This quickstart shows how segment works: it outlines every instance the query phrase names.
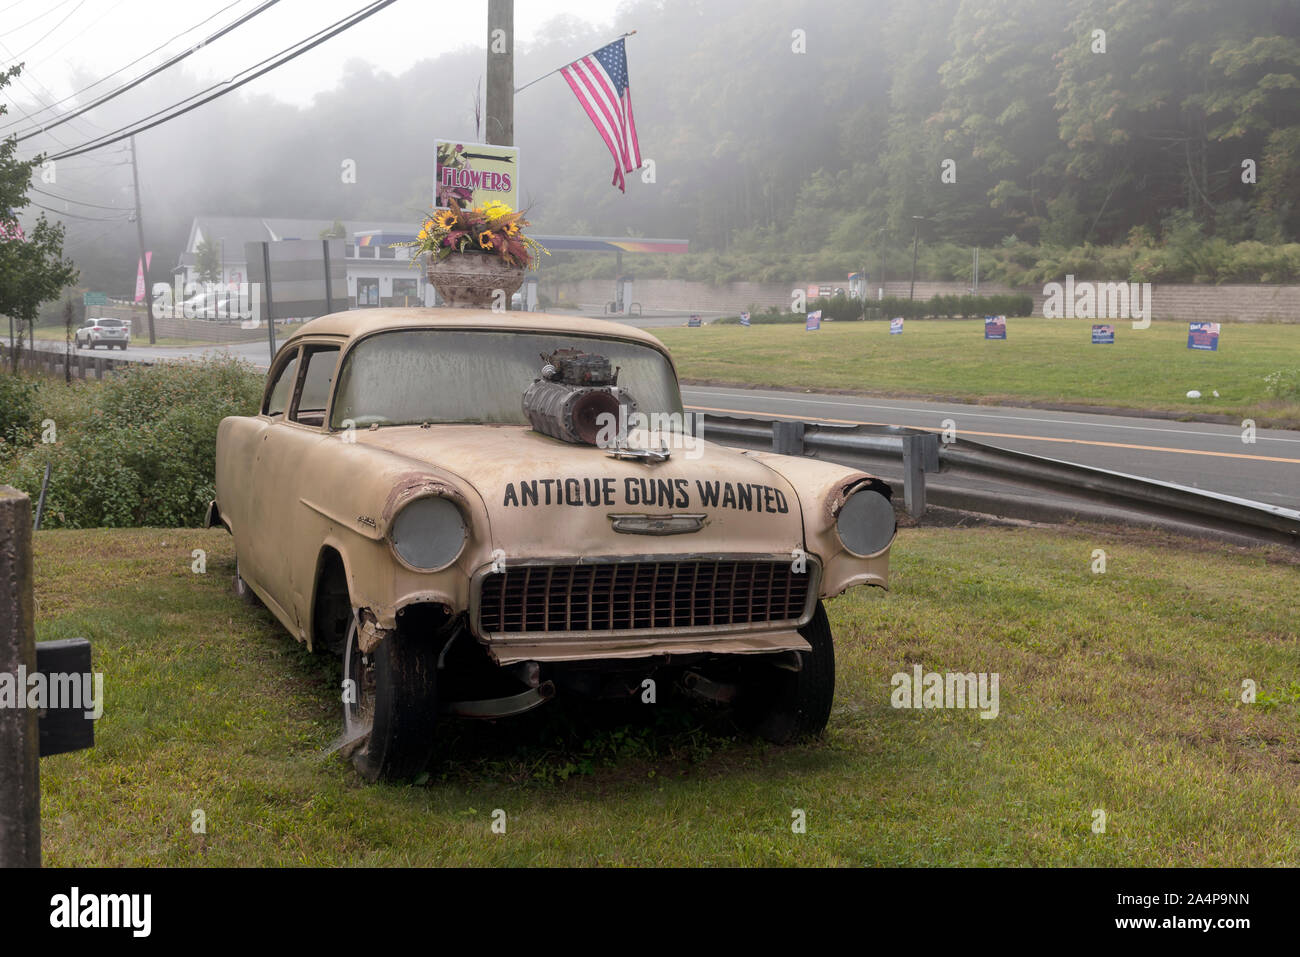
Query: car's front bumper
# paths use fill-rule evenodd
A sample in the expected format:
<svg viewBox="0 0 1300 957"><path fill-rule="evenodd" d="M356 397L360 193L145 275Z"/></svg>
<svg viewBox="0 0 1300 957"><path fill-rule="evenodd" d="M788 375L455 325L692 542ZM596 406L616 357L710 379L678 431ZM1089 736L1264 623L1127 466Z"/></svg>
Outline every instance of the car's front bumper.
<svg viewBox="0 0 1300 957"><path fill-rule="evenodd" d="M527 661L549 662L639 658L664 656L677 657L696 655L767 654L788 651L810 651L811 647L798 631L792 630L712 635L694 634L677 638L666 636L647 638L623 638L613 635L608 637L571 640L546 639L508 642L490 641L487 647L488 655L501 666Z"/></svg>

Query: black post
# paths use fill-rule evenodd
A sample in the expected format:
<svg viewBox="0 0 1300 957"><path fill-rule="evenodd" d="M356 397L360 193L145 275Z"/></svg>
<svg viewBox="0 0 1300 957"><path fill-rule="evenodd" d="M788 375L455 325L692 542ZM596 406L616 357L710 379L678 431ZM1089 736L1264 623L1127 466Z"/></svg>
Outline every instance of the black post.
<svg viewBox="0 0 1300 957"><path fill-rule="evenodd" d="M262 242L262 250L264 273L264 283L266 294L266 305L268 325L268 337L270 353L270 359L274 360L276 348L274 329L274 311L272 294L271 267L269 253L269 243Z"/></svg>
<svg viewBox="0 0 1300 957"><path fill-rule="evenodd" d="M42 483L37 506L33 527L34 531L39 531L43 516L47 491L52 469L52 464L48 461L45 465Z"/></svg>
<svg viewBox="0 0 1300 957"><path fill-rule="evenodd" d="M331 268L329 246L329 239L322 239L323 251L324 273L325 284L326 306L326 314L333 313L332 301Z"/></svg>

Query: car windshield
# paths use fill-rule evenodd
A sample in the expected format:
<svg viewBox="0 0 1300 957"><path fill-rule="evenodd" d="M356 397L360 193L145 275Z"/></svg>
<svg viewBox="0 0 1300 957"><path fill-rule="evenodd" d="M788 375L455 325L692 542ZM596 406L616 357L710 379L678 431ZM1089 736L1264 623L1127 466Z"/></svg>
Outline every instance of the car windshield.
<svg viewBox="0 0 1300 957"><path fill-rule="evenodd" d="M528 424L521 405L523 392L540 375L542 356L567 347L607 357L619 370L618 385L632 396L640 413L676 413L672 421L681 422L681 393L669 361L658 350L638 343L562 333L421 329L385 332L367 338L352 348L341 370L331 416L331 429L343 429L348 419L355 426L439 423Z"/></svg>

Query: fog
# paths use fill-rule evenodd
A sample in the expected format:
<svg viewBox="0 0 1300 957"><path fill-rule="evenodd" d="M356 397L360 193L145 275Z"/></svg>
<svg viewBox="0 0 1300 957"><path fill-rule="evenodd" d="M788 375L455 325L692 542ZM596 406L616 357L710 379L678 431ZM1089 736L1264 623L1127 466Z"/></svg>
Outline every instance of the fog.
<svg viewBox="0 0 1300 957"><path fill-rule="evenodd" d="M626 195L610 187L612 159L567 86L557 74L517 94L514 113L522 193L535 232L690 238L693 252L727 250L748 255L755 280L794 249L820 248L855 265L881 242L910 243L914 217L925 217L924 239L993 246L1015 239L1062 244L1126 242L1140 229L1159 237L1182 217L1209 235L1278 244L1300 236L1300 8L1288 0L1247 0L1226 6L1202 0L1146 0L1115 4L1083 0L918 0L906 4L864 0L633 0L599 28L577 19L552 21L515 51L518 86L635 29L626 48L640 144L654 171L629 175ZM240 90L137 137L146 240L158 279L177 262L193 218L199 214L414 221L429 207L435 138L481 141L474 110L486 74L484 49L464 46L389 75L358 59L346 32L325 47L345 65L340 83L303 106ZM33 201L62 210L52 193L98 205L68 205L66 250L81 268L83 285L127 293L137 257L125 143L57 163L53 184L36 175ZM100 129L115 129L210 84L181 66L54 132L73 147ZM434 18L399 3L390 9L395 29L428 30ZM25 89L12 84L0 96L16 105L6 123L37 107ZM63 147L41 136L22 143L22 156ZM1243 182L1245 159L1257 164L1258 181ZM88 70L67 85L82 86L98 77ZM232 65L245 66L232 44ZM355 183L342 174L354 162Z"/></svg>

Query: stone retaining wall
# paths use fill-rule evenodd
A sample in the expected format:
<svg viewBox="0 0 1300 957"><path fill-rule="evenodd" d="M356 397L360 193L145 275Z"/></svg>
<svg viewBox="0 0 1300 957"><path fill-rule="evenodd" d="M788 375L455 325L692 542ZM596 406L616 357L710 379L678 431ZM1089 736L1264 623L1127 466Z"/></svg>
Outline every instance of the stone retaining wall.
<svg viewBox="0 0 1300 957"><path fill-rule="evenodd" d="M1196 321L1300 322L1300 286L1242 284L1214 285L1156 283L1152 288L1152 318L1159 320ZM680 280L648 279L634 282L630 299L648 310L670 310L733 313L746 309L789 308L794 284L745 282L713 284ZM560 306L601 306L614 298L614 280L586 280L554 283L543 280L543 292ZM928 299L935 295L964 295L970 291L965 283L917 281L915 298ZM1034 298L1034 315L1041 316L1045 298L1040 287L1018 289L995 283L981 283L979 294L1023 293ZM884 283L885 296L908 297L910 284L908 280L890 281Z"/></svg>

